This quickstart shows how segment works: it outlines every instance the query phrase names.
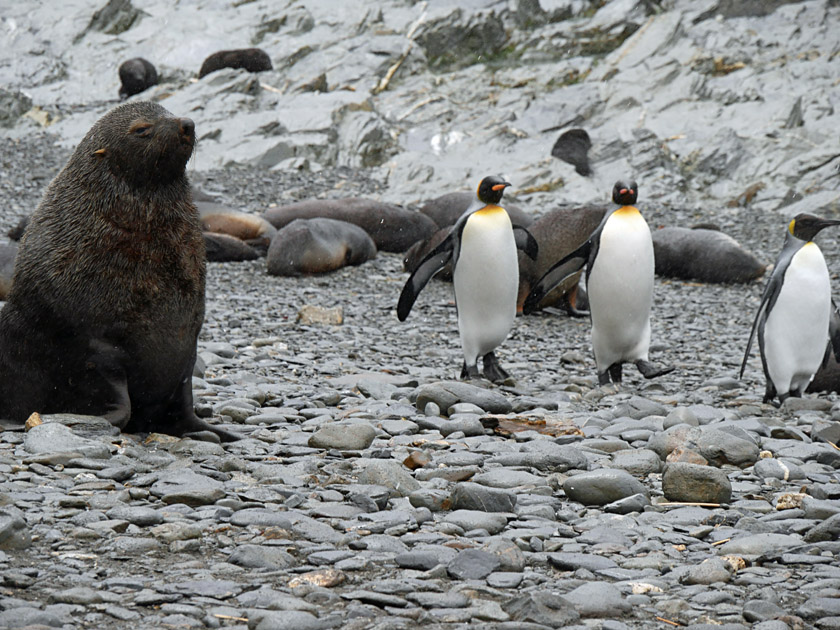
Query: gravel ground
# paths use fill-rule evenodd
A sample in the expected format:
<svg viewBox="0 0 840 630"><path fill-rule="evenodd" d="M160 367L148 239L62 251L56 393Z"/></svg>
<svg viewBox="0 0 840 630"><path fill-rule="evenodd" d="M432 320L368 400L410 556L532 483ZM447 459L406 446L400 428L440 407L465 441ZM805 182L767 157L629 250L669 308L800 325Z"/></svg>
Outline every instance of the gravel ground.
<svg viewBox="0 0 840 630"><path fill-rule="evenodd" d="M815 439L817 431L837 431L840 408L834 395L811 396L778 410L762 404L763 378L756 349L742 384L735 379L761 288L656 280L652 359L677 366L675 372L649 383L627 368L624 386L598 388L589 342L589 323L549 312L519 319L498 353L517 385L482 389L455 383L461 362L450 284L430 282L406 323L397 322L394 305L405 277L399 255L382 254L369 263L315 278L268 277L262 261L208 265L207 316L198 346L205 373L194 381L198 411L249 437L225 446L154 436L115 435L100 422L66 418L28 432L4 431L0 441L0 627L132 628L468 628L481 624L495 629L588 628L840 628L840 451ZM238 208L255 211L287 199L375 194L396 202L395 192L357 172L279 173L236 170L194 174L196 185ZM3 231L35 207L44 187L66 158L45 136L19 145L3 139L0 196ZM639 206L652 226L715 222L769 263L781 246L785 221L781 214L749 215L744 209L646 206L643 181ZM304 307L340 308L341 325L308 323ZM832 234L820 238L834 276L840 267Z"/></svg>

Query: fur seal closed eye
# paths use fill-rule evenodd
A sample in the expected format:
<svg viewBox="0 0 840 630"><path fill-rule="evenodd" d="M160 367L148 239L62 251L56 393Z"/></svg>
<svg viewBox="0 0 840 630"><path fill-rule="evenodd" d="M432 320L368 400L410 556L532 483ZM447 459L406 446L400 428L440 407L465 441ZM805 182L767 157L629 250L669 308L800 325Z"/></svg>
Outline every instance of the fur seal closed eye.
<svg viewBox="0 0 840 630"><path fill-rule="evenodd" d="M65 412L103 416L126 432L161 432L178 436L187 434L230 441L238 436L201 421L194 412L191 379L196 358L196 345L205 307L205 247L185 170L196 142L193 121L175 117L158 104L142 101L117 106L95 123L45 193L28 226L18 252L11 292L0 316L0 417L23 423L32 412L49 413Z"/></svg>

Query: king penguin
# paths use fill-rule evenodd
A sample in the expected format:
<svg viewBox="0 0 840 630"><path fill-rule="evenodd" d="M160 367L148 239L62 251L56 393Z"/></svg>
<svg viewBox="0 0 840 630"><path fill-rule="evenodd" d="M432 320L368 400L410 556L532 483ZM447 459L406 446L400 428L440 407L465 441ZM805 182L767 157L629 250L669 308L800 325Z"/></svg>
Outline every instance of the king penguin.
<svg viewBox="0 0 840 630"><path fill-rule="evenodd" d="M766 379L764 402L773 402L778 395L779 405L790 396L800 397L822 364L828 358L832 345L836 356L840 357L840 337L832 305L829 273L821 250L812 240L823 228L838 225L840 221L823 219L809 214L800 213L789 223L783 246L762 296L760 305L753 323L740 371L739 378L743 375L754 337L757 329L763 369Z"/></svg>
<svg viewBox="0 0 840 630"><path fill-rule="evenodd" d="M497 176L487 176L480 182L476 198L453 226L447 237L423 259L408 279L399 298L397 312L400 322L406 319L419 293L432 277L451 260L459 331L464 358L461 379L481 377L477 364L479 359L483 359L483 374L490 382L503 382L510 377L499 363L494 351L508 335L515 317L519 279L517 249L522 249L533 260L537 255L538 244L525 228L512 225L508 213L499 205L505 189L511 184Z"/></svg>
<svg viewBox="0 0 840 630"><path fill-rule="evenodd" d="M651 333L650 320L654 282L654 258L651 234L647 223L635 205L639 191L636 182L618 181L613 188L612 198L618 207L606 213L600 224L582 245L553 265L536 284L524 303L523 310L526 314L534 311L546 294L568 277L586 266L586 283L592 326L592 343L600 385L621 382L623 362L634 362L644 377L650 379L672 371L674 367L656 367L648 358Z"/></svg>

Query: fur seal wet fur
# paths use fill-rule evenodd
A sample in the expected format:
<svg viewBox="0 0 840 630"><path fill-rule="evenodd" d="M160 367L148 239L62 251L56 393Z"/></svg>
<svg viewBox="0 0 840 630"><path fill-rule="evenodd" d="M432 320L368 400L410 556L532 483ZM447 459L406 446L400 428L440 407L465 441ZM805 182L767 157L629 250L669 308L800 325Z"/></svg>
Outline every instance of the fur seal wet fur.
<svg viewBox="0 0 840 630"><path fill-rule="evenodd" d="M200 420L194 412L191 380L196 359L196 345L205 309L205 247L185 170L195 145L194 123L190 119L175 117L158 104L140 100L115 107L96 122L47 189L26 230L16 261L12 290L0 315L0 417L23 423L31 413L72 413L105 416L114 426L128 432L156 432L207 439L235 440L238 436Z"/></svg>
<svg viewBox="0 0 840 630"><path fill-rule="evenodd" d="M158 74L153 64L146 59L137 57L123 62L118 69L121 85L119 92L119 98L124 99L142 92L158 83Z"/></svg>
<svg viewBox="0 0 840 630"><path fill-rule="evenodd" d="M279 230L295 219L330 218L354 224L365 230L372 238L378 250L387 252L402 253L418 241L428 238L439 228L434 221L422 213L406 209L402 207L365 198L346 198L342 199L307 200L269 209L261 215Z"/></svg>
<svg viewBox="0 0 840 630"><path fill-rule="evenodd" d="M517 307L520 312L525 299L538 281L556 261L561 259L583 244L600 223L608 209L606 204L555 208L543 215L528 228L539 247L536 262L519 253L519 269L520 279ZM550 306L560 306L573 315L579 315L584 306L577 301L578 285L581 276L580 272L572 275L546 295L537 306L541 309Z"/></svg>
<svg viewBox="0 0 840 630"><path fill-rule="evenodd" d="M747 283L762 276L767 269L767 265L760 262L753 254L742 247L734 238L720 231L704 228L665 227L652 232L655 257L655 271L658 276L711 283Z"/></svg>
<svg viewBox="0 0 840 630"><path fill-rule="evenodd" d="M375 257L377 252L374 242L365 230L351 223L321 217L310 219L296 219L279 230L268 250L266 261L268 273L277 276L295 276L317 274L333 271L349 265L358 265Z"/></svg>
<svg viewBox="0 0 840 630"><path fill-rule="evenodd" d="M258 48L249 48L245 49L223 50L212 54L205 59L199 72L199 79L211 73L224 68L243 69L253 73L274 69L271 60L266 52Z"/></svg>

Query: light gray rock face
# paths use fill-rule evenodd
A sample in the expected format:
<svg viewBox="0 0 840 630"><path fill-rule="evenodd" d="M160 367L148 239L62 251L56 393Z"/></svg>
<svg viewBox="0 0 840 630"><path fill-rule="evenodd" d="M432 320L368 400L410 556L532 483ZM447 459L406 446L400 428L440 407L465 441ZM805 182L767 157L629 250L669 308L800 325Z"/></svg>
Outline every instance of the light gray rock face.
<svg viewBox="0 0 840 630"><path fill-rule="evenodd" d="M314 448L346 450L363 450L371 444L376 435L376 430L370 425L362 423L345 424L330 424L315 432L309 440L308 445Z"/></svg>
<svg viewBox="0 0 840 630"><path fill-rule="evenodd" d="M86 457L101 459L110 457L110 450L107 445L99 441L82 437L65 425L55 422L46 422L32 428L27 432L24 444L25 451L34 454L64 452L74 452Z"/></svg>

